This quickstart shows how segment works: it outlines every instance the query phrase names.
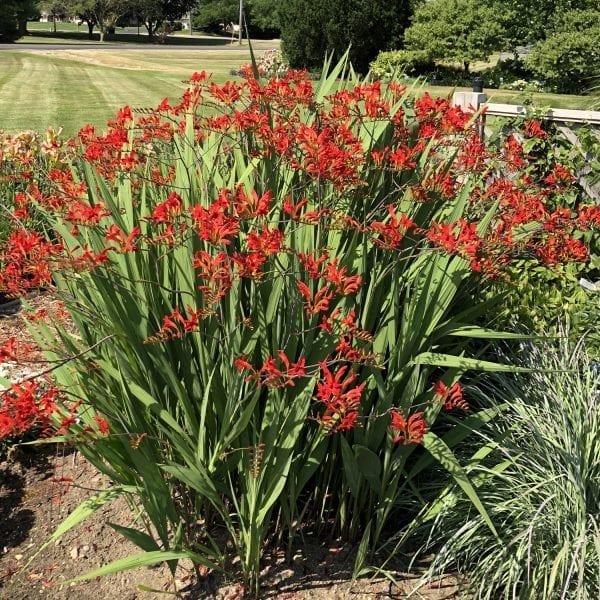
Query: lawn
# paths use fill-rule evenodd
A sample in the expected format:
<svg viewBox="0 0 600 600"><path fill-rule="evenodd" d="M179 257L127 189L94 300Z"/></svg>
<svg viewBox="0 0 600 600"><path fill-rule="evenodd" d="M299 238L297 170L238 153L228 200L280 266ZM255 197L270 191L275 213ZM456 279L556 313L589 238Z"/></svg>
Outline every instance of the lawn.
<svg viewBox="0 0 600 600"><path fill-rule="evenodd" d="M165 47L145 47L135 45L137 34L117 34L119 41L126 40L133 42L127 49L107 43L106 49L85 49L87 34L70 31L50 33L50 24L35 23L35 34L22 39L26 43L36 43L40 50L20 49L18 44L9 50L2 50L2 69L0 73L0 129L15 131L26 129L42 130L48 127L62 127L66 136L74 135L86 122L101 128L124 105L143 108L157 105L165 96L175 101L186 86L181 82L195 71L204 70L213 73L214 81L221 82L231 78L230 71L251 60L246 41L241 47L225 38L209 37L175 38ZM488 89L489 101L519 104L531 98L536 106L579 109L594 108L598 103L598 97L538 94ZM446 96L453 91L448 87L423 85L423 89L435 96ZM278 47L279 41L253 41L257 55L269 48ZM73 49L47 50L43 45L55 42L73 44ZM177 48L181 42L213 47L200 49ZM57 24L61 27L77 28L76 24Z"/></svg>
<svg viewBox="0 0 600 600"><path fill-rule="evenodd" d="M222 82L231 77L230 71L250 61L248 45L226 50L138 49L114 49L98 50L75 48L67 50L2 50L2 69L0 73L0 129L15 131L26 129L42 130L50 126L63 128L66 135L73 135L87 122L101 128L122 106L143 107L155 106L165 97L176 100L186 86L181 82L195 71L205 70L213 74L215 81ZM271 42L257 42L257 53L275 45Z"/></svg>

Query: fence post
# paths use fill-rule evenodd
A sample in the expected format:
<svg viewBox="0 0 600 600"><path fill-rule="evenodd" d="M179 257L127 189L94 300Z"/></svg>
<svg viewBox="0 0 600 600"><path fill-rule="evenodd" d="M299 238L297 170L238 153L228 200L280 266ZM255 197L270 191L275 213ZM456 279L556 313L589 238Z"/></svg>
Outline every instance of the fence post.
<svg viewBox="0 0 600 600"><path fill-rule="evenodd" d="M483 80L477 76L473 81L473 91L469 92L455 92L453 95L453 105L461 107L464 111L475 110L476 112L480 110L481 106L487 102L487 95L483 91ZM479 116L477 125L478 129L478 134L481 140L484 140L485 128L485 114Z"/></svg>

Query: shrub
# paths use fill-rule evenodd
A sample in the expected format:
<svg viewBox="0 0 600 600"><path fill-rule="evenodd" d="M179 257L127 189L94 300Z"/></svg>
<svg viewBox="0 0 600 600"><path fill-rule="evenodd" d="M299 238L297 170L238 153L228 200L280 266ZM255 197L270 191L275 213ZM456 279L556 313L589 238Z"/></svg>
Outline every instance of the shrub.
<svg viewBox="0 0 600 600"><path fill-rule="evenodd" d="M398 73L405 73L411 75L420 75L432 71L435 66L427 52L422 50L396 50L394 51L383 51L378 54L377 57L370 65L371 72L375 75L381 78L389 78Z"/></svg>
<svg viewBox="0 0 600 600"><path fill-rule="evenodd" d="M515 89L521 91L543 91L542 83L535 80L535 76L526 66L523 60L519 58L510 58L504 60L498 61L494 67L485 70L481 75L484 80L484 86L490 88L494 88Z"/></svg>
<svg viewBox="0 0 600 600"><path fill-rule="evenodd" d="M379 51L396 47L400 44L403 31L408 24L412 4L404 0L373 0L367 3L362 0L319 0L309 3L303 0L284 0L280 13L282 49L291 66L295 68L319 69L328 53L337 60L349 48L350 60L355 70L365 75L369 68L369 63L376 58Z"/></svg>
<svg viewBox="0 0 600 600"><path fill-rule="evenodd" d="M586 336L589 352L596 357L600 355L600 337L593 324L600 316L600 295L581 286L581 278L593 282L600 280L600 246L597 234L593 231L578 233L590 244L591 261L576 261L551 268L525 259L517 262L507 273L510 281L501 283L488 280L480 291L487 298L499 297L503 300L486 317L494 320L499 328L523 330L542 335L557 335L557 322L570 321L570 332L576 337ZM594 189L598 190L600 179L600 163L596 158L600 150L600 142L594 132L583 127L577 129L578 142L575 146L553 123L537 120L533 109L531 118L507 122L496 139L491 138L490 143L501 147L513 163L524 167L524 173L534 185L545 186L537 202L559 219L564 206L575 210L594 201Z"/></svg>
<svg viewBox="0 0 600 600"><path fill-rule="evenodd" d="M558 33L543 41L537 43L530 54L526 58L526 65L548 83L555 91L565 93L579 93L592 87L594 81L600 74L600 27L588 29L584 32L564 32Z"/></svg>
<svg viewBox="0 0 600 600"><path fill-rule="evenodd" d="M497 375L481 387L481 401L492 407L505 402L506 410L493 419L485 433L489 442L476 456L489 456L483 463L475 461L470 473L496 527L498 537L492 535L487 525L472 511L468 500L458 492L449 492L438 505L440 511L431 529L428 550L435 549L436 553L430 575L456 568L467 575L478 598L549 598L581 599L596 598L600 595L600 405L600 378L582 349L569 343L553 344L546 343L539 346L525 346L520 349L533 373L513 377Z"/></svg>
<svg viewBox="0 0 600 600"><path fill-rule="evenodd" d="M457 378L468 369L511 369L467 355L468 340L499 335L473 324L486 307L467 304L468 294L479 277L499 277L519 255L535 256L552 264L586 256L586 244L573 238L573 222L557 221L532 202L540 193L513 176L485 184L507 161L480 144L470 117L444 99L413 98L394 80L383 91L379 82L339 81L346 65L341 62L315 86L298 71L263 83L247 73L245 82L210 83L205 73L194 74L180 104L171 107L166 99L153 111L121 110L104 136L87 127L80 132L81 163L51 172L52 194L28 189L31 206L43 212L52 235L45 241L33 232L15 230L1 254L0 284L11 291L53 283L71 315L76 333L62 325L57 315L32 315L34 331L52 366L49 396L34 381L23 381L0 395L0 434L38 422L70 441L115 484L94 501L95 507L118 494L135 495L141 506L139 528L116 528L147 554L91 573L88 578L128 565L189 558L213 570L238 557L250 594L258 595L261 553L309 523L360 543L355 572L359 573L406 514L397 505L413 483L407 467L418 455L420 471L434 459L449 468L486 520L486 513L451 451L457 427L443 418L443 409L459 412L467 407ZM600 210L593 206L571 217L579 229L599 225ZM23 350L12 340L0 348L3 359L19 358Z"/></svg>

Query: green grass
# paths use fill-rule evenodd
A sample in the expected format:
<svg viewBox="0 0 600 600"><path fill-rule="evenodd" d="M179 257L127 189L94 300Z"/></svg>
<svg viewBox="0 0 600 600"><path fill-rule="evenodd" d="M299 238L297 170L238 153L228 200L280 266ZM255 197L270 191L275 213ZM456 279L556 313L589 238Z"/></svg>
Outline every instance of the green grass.
<svg viewBox="0 0 600 600"><path fill-rule="evenodd" d="M532 102L535 107L542 108L550 107L555 108L583 110L593 110L597 109L599 102L599 97L592 95L587 96L545 93L535 93L509 90L489 89L484 89L489 102L496 103L521 104ZM438 97L447 96L454 91L470 91L470 88L452 88L448 86L435 86L425 85L423 91L429 91L430 95Z"/></svg>
<svg viewBox="0 0 600 600"><path fill-rule="evenodd" d="M0 129L15 131L26 129L43 130L50 126L62 127L66 136L74 135L87 122L101 129L120 107L128 104L133 107L155 107L165 96L175 102L186 86L181 82L195 71L205 70L212 73L214 81L221 82L231 78L230 71L251 60L247 45L231 50L195 50L189 51L162 49L120 51L116 49L98 50L73 49L56 51L2 50L2 68L0 72ZM274 43L258 42L257 48L272 47Z"/></svg>
<svg viewBox="0 0 600 600"><path fill-rule="evenodd" d="M182 80L190 76L192 72L204 69L212 73L215 81L222 82L230 78L230 71L250 61L247 41L240 47L224 38L179 38L161 48L123 50L108 44L106 49L100 50L85 49L87 33L59 32L55 34L38 30L36 35L23 38L23 42L36 42L41 50L20 50L17 43L12 50L2 50L2 68L0 72L0 129L15 131L26 129L43 130L50 126L63 128L65 135L72 136L87 122L101 129L119 108L125 105L142 108L156 106L165 96L174 102L185 88ZM532 98L537 106L551 106L559 108L589 109L597 105L599 98L550 94L525 94L521 92L489 90L488 94L491 102L521 103L527 98ZM214 50L182 50L173 46L190 42L214 46ZM452 88L426 85L422 88L435 96L446 96L452 93ZM72 43L74 49L54 51L45 50L43 45L51 42ZM279 44L275 41L254 41L253 46L258 53ZM137 35L117 34L135 44ZM50 23L29 23L37 28L42 26L50 28ZM76 24L56 24L62 26L76 27ZM227 49L218 47L227 44Z"/></svg>

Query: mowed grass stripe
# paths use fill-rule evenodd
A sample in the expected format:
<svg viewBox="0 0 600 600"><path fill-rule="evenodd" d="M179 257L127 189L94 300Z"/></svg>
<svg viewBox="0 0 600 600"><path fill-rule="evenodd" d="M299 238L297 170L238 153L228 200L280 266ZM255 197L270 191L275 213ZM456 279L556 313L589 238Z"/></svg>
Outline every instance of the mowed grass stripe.
<svg viewBox="0 0 600 600"><path fill-rule="evenodd" d="M184 90L184 85L180 81L180 77L174 76L169 77L162 73L119 70L96 67L94 74L96 88L107 118L112 118L121 107L127 105L138 108L155 107L166 95L173 101L177 99Z"/></svg>
<svg viewBox="0 0 600 600"><path fill-rule="evenodd" d="M74 135L85 123L90 123L102 130L109 119L114 117L118 109L125 105L136 107L155 107L166 95L175 102L186 87L181 81L184 77L180 74L108 68L73 60L23 52L3 57L3 85L0 91L0 129L15 131L26 129L42 130L50 126L64 128L65 134Z"/></svg>
<svg viewBox="0 0 600 600"><path fill-rule="evenodd" d="M184 81L195 71L205 70L213 75L213 81L222 82L231 78L230 70L250 61L248 49L220 53L216 51L192 51L188 52L153 49L149 52L129 51L82 51L79 55L70 50L62 56L58 53L48 54L31 51L1 51L0 128L10 131L29 129L43 130L50 126L63 128L65 135L72 136L86 123L90 123L102 131L108 120L114 117L118 109L126 105L137 108L154 107L166 96L173 103L179 99L185 87ZM146 70L125 68L119 65L120 56L123 64L134 58L140 66L148 65ZM114 62L115 66L100 65L89 62L95 55L101 63Z"/></svg>

